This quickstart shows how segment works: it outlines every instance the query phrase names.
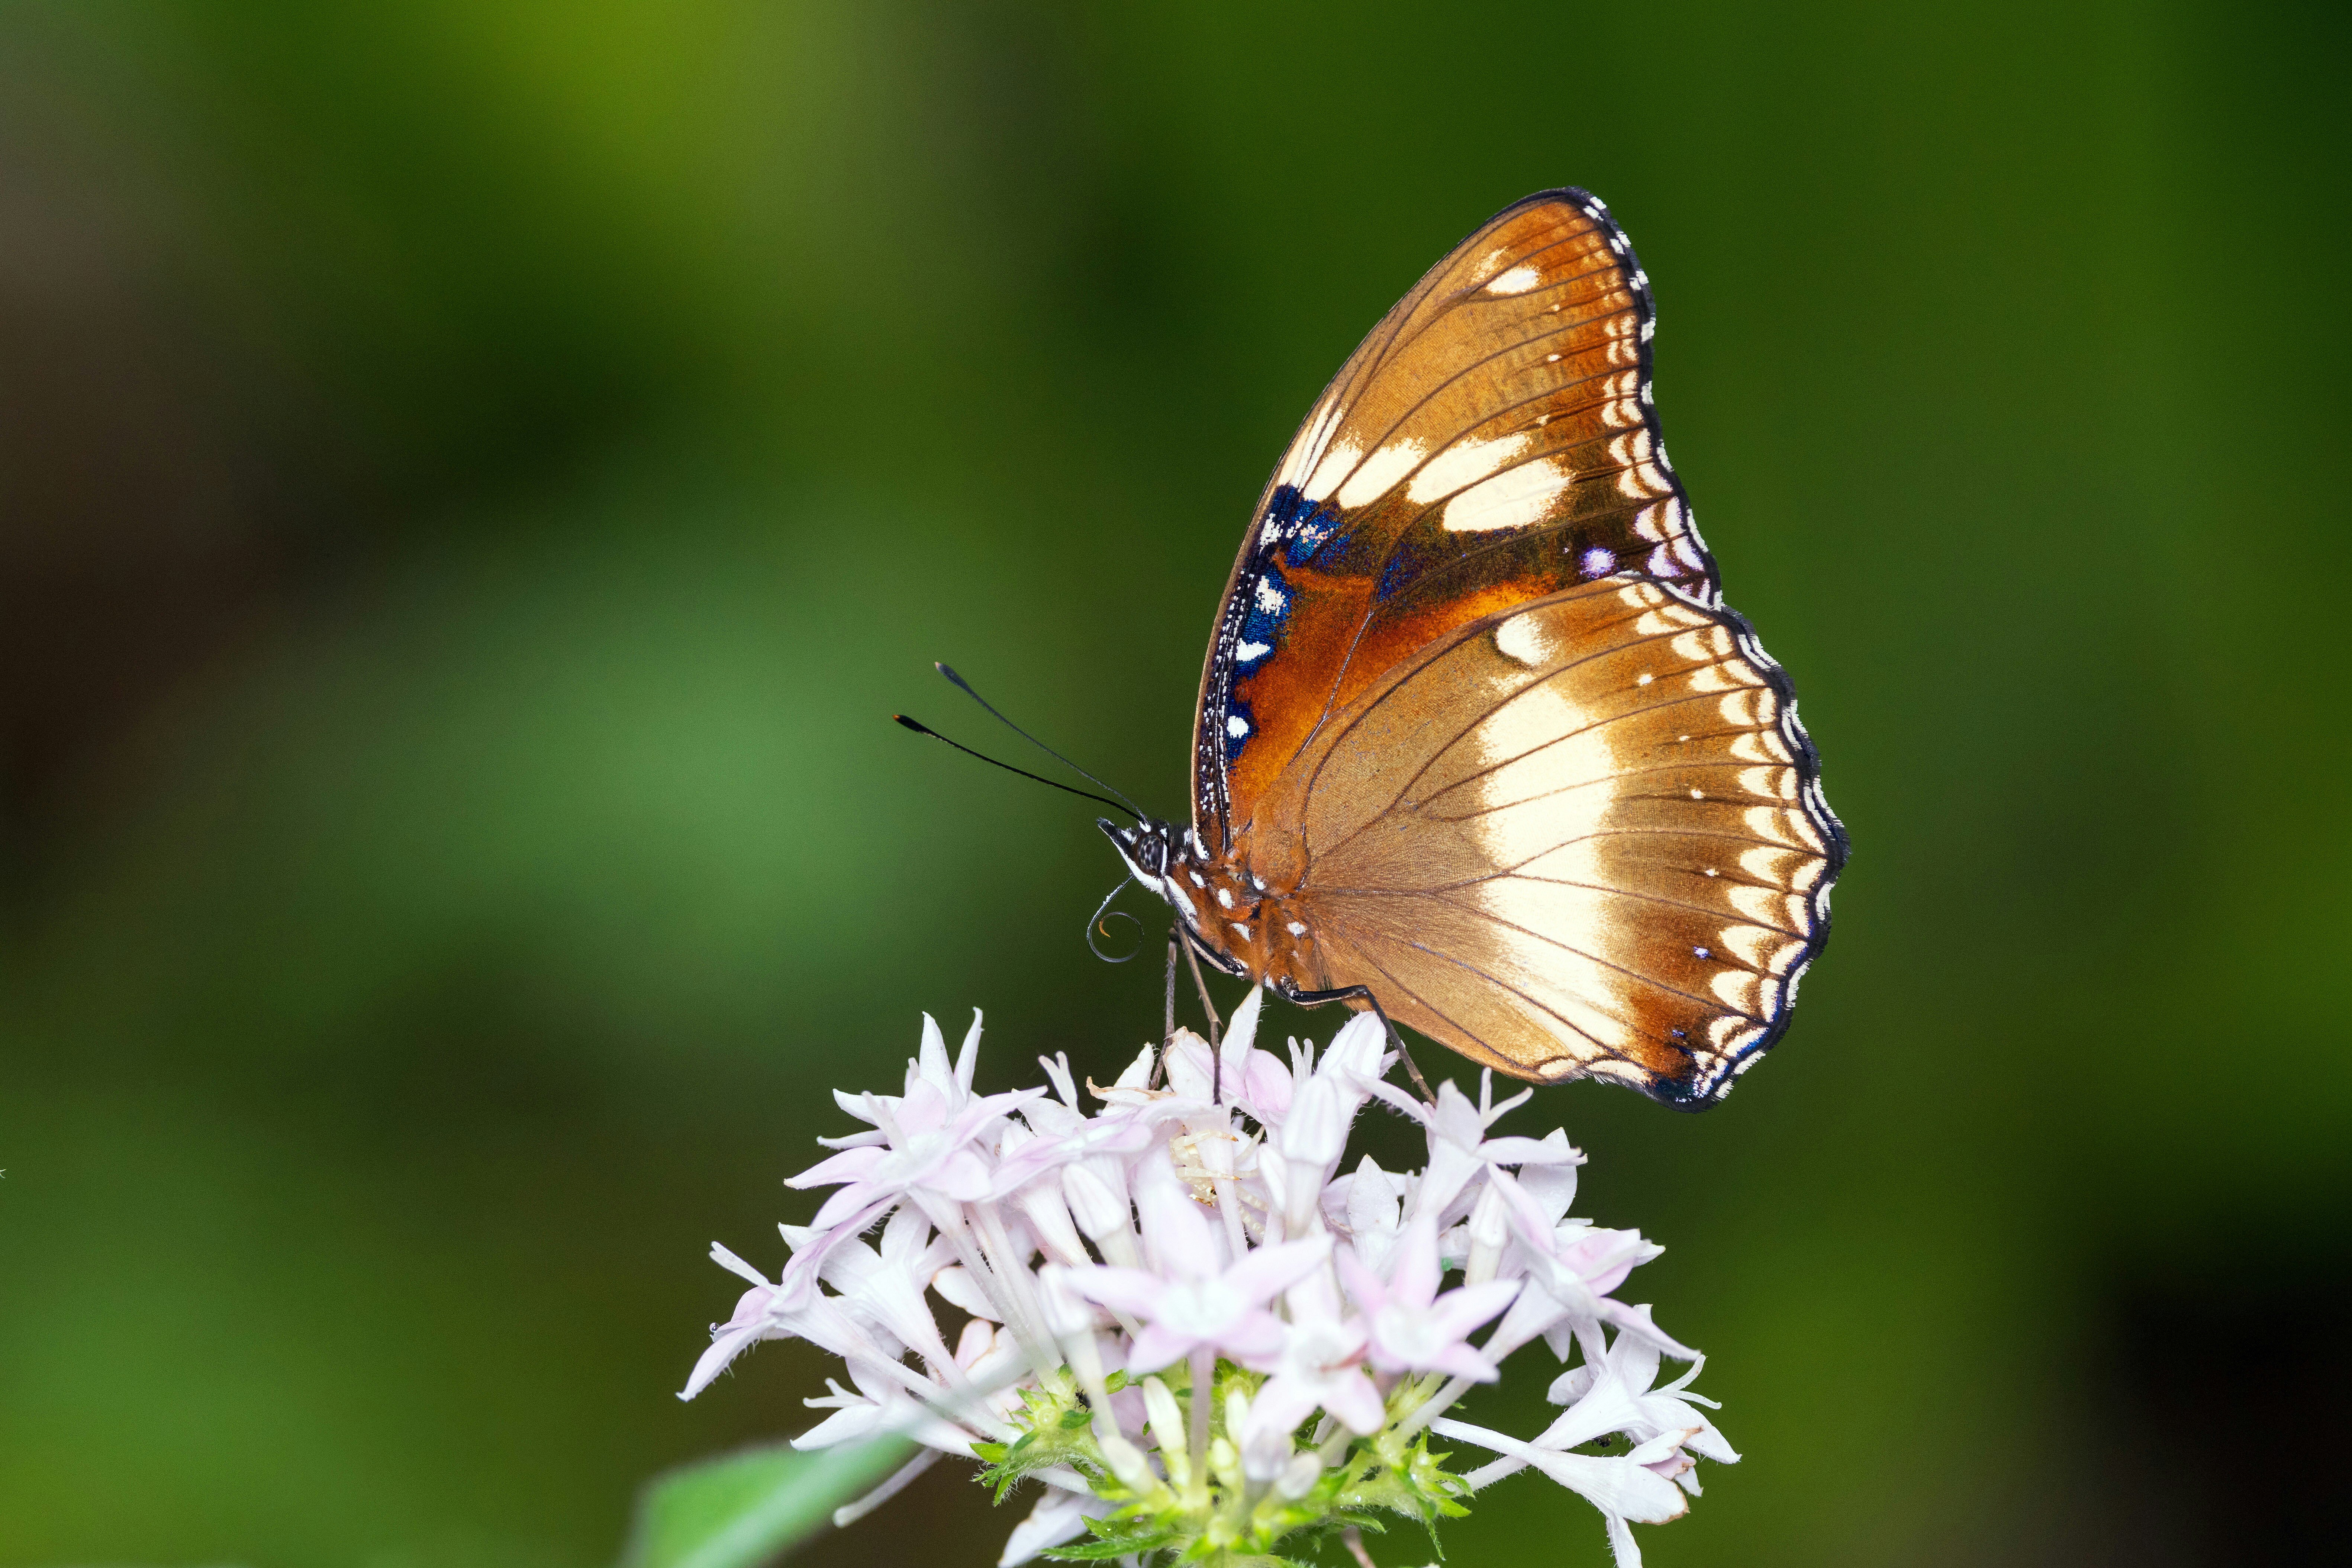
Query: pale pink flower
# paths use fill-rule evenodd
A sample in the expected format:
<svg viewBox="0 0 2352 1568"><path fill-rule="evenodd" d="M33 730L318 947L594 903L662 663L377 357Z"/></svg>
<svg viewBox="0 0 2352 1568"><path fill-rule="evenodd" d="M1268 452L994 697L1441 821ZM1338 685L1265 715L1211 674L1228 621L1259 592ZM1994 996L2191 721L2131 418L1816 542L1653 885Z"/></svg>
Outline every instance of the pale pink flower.
<svg viewBox="0 0 2352 1568"><path fill-rule="evenodd" d="M1473 1443L1505 1456L1517 1466L1530 1466L1591 1501L1603 1515L1618 1568L1640 1568L1641 1555L1628 1525L1634 1522L1660 1524L1679 1517L1688 1508L1685 1493L1673 1480L1689 1464L1672 1437L1662 1437L1619 1457L1567 1453L1538 1447L1478 1426L1442 1417L1431 1422L1432 1429L1443 1436ZM1475 1489L1486 1470L1469 1477Z"/></svg>
<svg viewBox="0 0 2352 1568"><path fill-rule="evenodd" d="M1534 1441L1538 1447L1572 1448L1609 1432L1622 1432L1641 1442L1673 1434L1682 1447L1717 1462L1735 1463L1741 1458L1696 1405L1715 1408L1717 1403L1687 1391L1704 1367L1704 1357L1695 1357L1681 1377L1661 1387L1653 1387L1660 1367L1661 1350L1644 1337L1621 1330L1598 1363L1590 1361L1560 1375L1547 1392L1549 1401L1570 1407Z"/></svg>
<svg viewBox="0 0 2352 1568"><path fill-rule="evenodd" d="M1289 1102L1278 1130L1276 1147L1283 1162L1283 1209L1287 1235L1303 1235L1314 1219L1326 1185L1342 1160L1350 1126L1370 1095L1384 1063L1385 1032L1378 1017L1363 1013L1344 1025L1320 1059L1310 1064L1303 1054L1293 1076Z"/></svg>
<svg viewBox="0 0 2352 1568"><path fill-rule="evenodd" d="M954 1059L930 1018L898 1096L835 1094L864 1130L821 1141L835 1152L790 1184L835 1187L809 1226L781 1227L793 1256L773 1281L722 1247L711 1256L748 1283L682 1391L691 1398L759 1340L801 1337L840 1359L844 1378L809 1404L824 1416L793 1442L814 1449L887 1433L910 1434L935 1457L1015 1440L1039 1420L1090 1428L1108 1476L1059 1465L1028 1473L1046 1489L1004 1548L1004 1564L1024 1563L1117 1507L1156 1509L1172 1542L1200 1543L1211 1520L1241 1518L1269 1494L1301 1500L1367 1439L1408 1440L1424 1426L1500 1456L1464 1479L1475 1487L1532 1467L1594 1501L1622 1565L1639 1562L1629 1524L1672 1518L1698 1489L1693 1458L1737 1459L1690 1390L1697 1357L1612 1293L1659 1250L1638 1235L1566 1217L1581 1158L1559 1130L1542 1139L1487 1136L1523 1096L1496 1105L1489 1077L1475 1103L1450 1082L1428 1106L1380 1081L1390 1062L1381 1021L1367 1014L1346 1023L1320 1057L1293 1041L1288 1066L1254 1046L1264 1001L1252 993L1217 1053L1188 1031L1129 1064L1089 1114L1066 1058L1039 1058L1050 1089L975 1094L978 1016ZM1562 1413L1531 1442L1445 1418L1459 1393L1538 1338L1575 1367L1550 1384ZM1387 1172L1368 1157L1339 1176L1354 1120L1375 1095L1423 1127L1430 1160L1421 1171ZM835 1515L845 1523L880 1505L919 1473L927 1456ZM1214 1394L1232 1448L1216 1448L1207 1411L1180 1404ZM1574 1452L1612 1432L1634 1446L1621 1456ZM1680 1379L1655 1387L1662 1352L1693 1362ZM1156 1373L1188 1359L1192 1377L1181 1397ZM940 1307L957 1311L961 1331L942 1333Z"/></svg>
<svg viewBox="0 0 2352 1568"><path fill-rule="evenodd" d="M712 1259L754 1286L741 1295L729 1321L711 1326L712 1343L698 1360L678 1398L692 1399L751 1344L765 1339L803 1338L845 1359L861 1355L887 1359L893 1352L845 1310L840 1298L824 1296L810 1285L798 1289L788 1268L786 1283L772 1284L747 1262L718 1243L710 1250Z"/></svg>
<svg viewBox="0 0 2352 1568"><path fill-rule="evenodd" d="M940 1367L952 1359L923 1296L924 1285L953 1259L950 1248L930 1240L931 1229L919 1211L902 1207L883 1227L879 1250L854 1238L835 1248L820 1268L820 1278L838 1292L848 1311Z"/></svg>
<svg viewBox="0 0 2352 1568"><path fill-rule="evenodd" d="M729 1321L710 1326L712 1343L698 1359L678 1397L689 1401L720 1373L745 1348L768 1336L776 1325L771 1314L780 1290L730 1250L714 1244L711 1256L724 1267L756 1283L740 1296Z"/></svg>
<svg viewBox="0 0 2352 1568"><path fill-rule="evenodd" d="M1485 1131L1504 1114L1528 1100L1533 1091L1528 1089L1496 1105L1492 1099L1492 1072L1483 1072L1480 1101L1475 1105L1449 1080L1440 1085L1433 1108L1385 1083L1372 1083L1371 1093L1423 1125L1431 1157L1415 1196L1416 1210L1441 1219L1471 1182L1490 1167L1575 1163L1581 1159L1560 1134L1556 1141L1513 1136L1488 1139Z"/></svg>
<svg viewBox="0 0 2352 1568"><path fill-rule="evenodd" d="M1433 1223L1425 1215L1408 1224L1393 1253L1389 1278L1383 1280L1349 1253L1340 1253L1338 1267L1349 1293L1367 1314L1368 1356L1373 1365L1389 1372L1434 1371L1478 1381L1493 1381L1498 1374L1493 1363L1467 1343L1466 1336L1504 1310L1519 1289L1517 1281L1494 1280L1440 1294L1441 1273Z"/></svg>
<svg viewBox="0 0 2352 1568"><path fill-rule="evenodd" d="M1413 1176L1384 1171L1370 1154L1364 1154L1353 1173L1329 1181L1321 1196L1324 1215L1347 1232L1358 1260L1377 1274L1386 1273L1396 1241L1402 1232L1406 1207L1416 1183Z"/></svg>
<svg viewBox="0 0 2352 1568"><path fill-rule="evenodd" d="M1601 1354L1557 1379L1549 1395L1570 1407L1531 1443L1442 1417L1432 1424L1439 1435L1477 1444L1504 1457L1463 1478L1475 1490L1529 1465L1585 1497L1609 1519L1610 1537L1621 1566L1638 1568L1640 1555L1627 1524L1662 1522L1679 1516L1686 1506L1683 1494L1698 1495L1690 1454L1728 1463L1740 1458L1696 1405L1714 1405L1687 1390L1703 1363L1696 1362L1675 1383L1654 1389L1660 1356L1656 1347L1640 1336L1621 1331ZM1572 1452L1594 1440L1621 1433L1633 1445L1628 1454L1603 1456Z"/></svg>
<svg viewBox="0 0 2352 1568"><path fill-rule="evenodd" d="M1513 1237L1509 1262L1528 1280L1525 1291L1497 1331L1497 1343L1511 1349L1542 1333L1564 1361L1574 1338L1580 1334L1588 1340L1588 1354L1596 1352L1601 1324L1608 1323L1641 1335L1669 1353L1687 1360L1696 1354L1656 1326L1646 1306L1631 1307L1610 1297L1633 1268L1658 1257L1663 1250L1633 1231L1603 1229L1573 1220L1554 1224L1548 1207L1508 1173L1489 1172L1489 1182L1504 1200Z"/></svg>
<svg viewBox="0 0 2352 1568"><path fill-rule="evenodd" d="M1282 1346L1283 1324L1267 1310L1268 1303L1323 1261L1331 1247L1328 1236L1257 1247L1235 1262L1224 1264L1211 1226L1180 1184L1164 1154L1146 1158L1138 1177L1138 1200L1153 1270L1095 1265L1069 1269L1063 1277L1072 1291L1143 1323L1128 1357L1128 1371L1138 1375L1165 1367L1205 1345L1236 1360L1270 1355Z"/></svg>
<svg viewBox="0 0 2352 1568"><path fill-rule="evenodd" d="M1116 1504L1096 1497L1080 1483L1080 1489L1071 1490L1047 1484L1028 1517L1013 1530L999 1560L998 1568L1015 1568L1034 1559L1046 1550L1085 1533L1087 1518L1099 1518L1114 1510Z"/></svg>
<svg viewBox="0 0 2352 1568"><path fill-rule="evenodd" d="M994 1121L1044 1095L1038 1089L1018 1090L978 1100L943 1089L928 1075L919 1076L911 1065L905 1096L836 1097L845 1110L876 1124L879 1141L846 1148L785 1182L791 1188L838 1185L812 1222L818 1228L829 1226L858 1209L924 1190L952 1202L973 1202L992 1194L990 1164L971 1145Z"/></svg>
<svg viewBox="0 0 2352 1568"><path fill-rule="evenodd" d="M1206 1041L1189 1029L1179 1029L1164 1056L1169 1089L1179 1097L1207 1102L1216 1094L1265 1128L1280 1127L1292 1100L1292 1072L1270 1053L1254 1048L1265 993L1254 990L1236 1009L1214 1054Z"/></svg>
<svg viewBox="0 0 2352 1568"><path fill-rule="evenodd" d="M1277 1352L1248 1363L1252 1369L1271 1374L1252 1406L1255 1430L1288 1434L1318 1408L1324 1409L1356 1434L1370 1435L1381 1427L1386 1416L1380 1393L1362 1367L1370 1334L1360 1320L1343 1317L1343 1307L1327 1272L1317 1270L1291 1288L1286 1300L1290 1314Z"/></svg>

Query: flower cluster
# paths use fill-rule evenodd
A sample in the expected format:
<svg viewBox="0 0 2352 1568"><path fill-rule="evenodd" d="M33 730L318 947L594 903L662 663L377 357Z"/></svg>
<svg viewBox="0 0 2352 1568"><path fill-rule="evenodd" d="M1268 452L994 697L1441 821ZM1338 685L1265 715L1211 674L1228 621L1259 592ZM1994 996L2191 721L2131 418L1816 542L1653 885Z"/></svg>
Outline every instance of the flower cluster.
<svg viewBox="0 0 2352 1568"><path fill-rule="evenodd" d="M1582 1158L1558 1129L1543 1139L1488 1134L1526 1093L1496 1105L1488 1079L1475 1104L1447 1082L1431 1105L1382 1080L1392 1061L1378 1018L1356 1016L1320 1056L1292 1041L1286 1063L1254 1047L1261 993L1251 994L1217 1051L1188 1030L1142 1052L1087 1112L1065 1059L1041 1060L1051 1088L976 1094L977 1017L954 1060L929 1017L900 1095L835 1095L866 1130L823 1142L837 1152L788 1184L834 1189L807 1226L782 1226L793 1256L773 1282L721 1246L712 1256L751 1283L682 1392L690 1399L757 1340L801 1337L841 1358L849 1384L807 1404L831 1413L794 1443L813 1449L895 1431L916 1438L923 1455L839 1519L866 1512L942 1455L980 1458L999 1492L1024 1478L1043 1493L1003 1552L1007 1566L1038 1557L1241 1563L1401 1515L1432 1528L1494 1479L1533 1467L1597 1507L1621 1564L1639 1563L1629 1524L1675 1519L1698 1489L1693 1458L1738 1459L1688 1389L1701 1359L1612 1293L1659 1249L1635 1234L1568 1217ZM1567 1369L1549 1387L1560 1416L1525 1440L1444 1416L1466 1390L1496 1380L1505 1356L1540 1339ZM1368 1155L1343 1171L1350 1126L1374 1099L1423 1126L1429 1157L1419 1172L1384 1171ZM1475 1469L1448 1469L1432 1435L1497 1456ZM1675 1382L1656 1384L1662 1355L1691 1363ZM963 1318L950 1343L939 1308Z"/></svg>

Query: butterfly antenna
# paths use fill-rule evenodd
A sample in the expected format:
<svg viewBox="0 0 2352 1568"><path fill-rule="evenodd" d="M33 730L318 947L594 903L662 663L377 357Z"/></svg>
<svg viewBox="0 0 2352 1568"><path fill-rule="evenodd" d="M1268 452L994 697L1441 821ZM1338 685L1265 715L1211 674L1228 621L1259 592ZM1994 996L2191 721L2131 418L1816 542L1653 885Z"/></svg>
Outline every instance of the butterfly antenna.
<svg viewBox="0 0 2352 1568"><path fill-rule="evenodd" d="M895 721L908 730L940 742L965 754L1050 787L1125 812L1141 821L1141 814L1130 805L1046 778L982 753L951 740L917 721L903 714L893 714Z"/></svg>
<svg viewBox="0 0 2352 1568"><path fill-rule="evenodd" d="M1045 753L1126 803L1124 794L1078 765L1014 723L977 693L975 689L953 669L942 662L935 662L935 668L949 680L1001 722ZM1130 803L1127 803L1124 808L1139 821L1143 820L1143 813Z"/></svg>

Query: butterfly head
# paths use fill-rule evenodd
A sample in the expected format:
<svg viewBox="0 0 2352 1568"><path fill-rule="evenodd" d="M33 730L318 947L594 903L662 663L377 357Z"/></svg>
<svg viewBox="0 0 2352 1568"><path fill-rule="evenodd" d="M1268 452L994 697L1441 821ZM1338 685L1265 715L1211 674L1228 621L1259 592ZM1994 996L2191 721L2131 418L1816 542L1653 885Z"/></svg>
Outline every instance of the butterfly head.
<svg viewBox="0 0 2352 1568"><path fill-rule="evenodd" d="M1108 818L1097 818L1097 825L1112 843L1134 879L1151 891L1164 893L1164 880L1176 856L1175 830L1170 824L1145 817L1132 826L1124 826Z"/></svg>

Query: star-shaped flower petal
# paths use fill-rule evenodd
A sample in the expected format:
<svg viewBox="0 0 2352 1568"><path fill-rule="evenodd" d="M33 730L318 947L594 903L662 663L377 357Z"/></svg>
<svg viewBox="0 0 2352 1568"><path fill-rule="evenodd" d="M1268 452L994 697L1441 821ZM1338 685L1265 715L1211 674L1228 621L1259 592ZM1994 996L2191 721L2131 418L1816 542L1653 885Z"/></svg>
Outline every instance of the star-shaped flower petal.
<svg viewBox="0 0 2352 1568"><path fill-rule="evenodd" d="M1520 1289L1517 1281L1494 1280L1439 1294L1441 1277L1434 1223L1424 1214L1407 1226L1393 1253L1390 1276L1385 1281L1345 1251L1339 1256L1339 1271L1349 1295L1365 1312L1369 1330L1368 1355L1372 1364L1386 1372L1439 1372L1479 1381L1491 1381L1498 1375L1492 1363L1466 1342L1466 1336L1505 1310Z"/></svg>

